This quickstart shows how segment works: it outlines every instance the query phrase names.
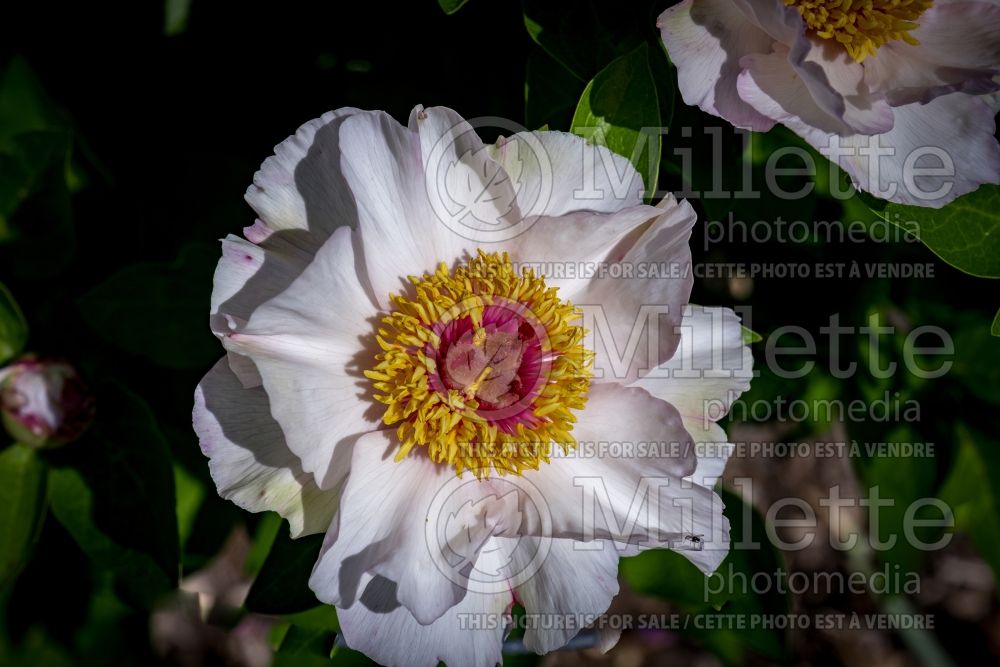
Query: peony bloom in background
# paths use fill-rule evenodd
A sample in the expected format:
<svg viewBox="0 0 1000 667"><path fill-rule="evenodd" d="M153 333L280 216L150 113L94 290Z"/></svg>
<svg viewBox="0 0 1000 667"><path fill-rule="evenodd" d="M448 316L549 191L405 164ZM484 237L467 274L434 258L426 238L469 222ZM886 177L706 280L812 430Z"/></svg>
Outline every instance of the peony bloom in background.
<svg viewBox="0 0 1000 667"><path fill-rule="evenodd" d="M496 664L516 601L530 614L560 615L561 622L526 629L525 645L539 654L560 648L587 624L568 621L603 614L616 594L618 558L651 547L677 548L706 573L715 570L728 551L728 524L712 485L726 461L725 446L701 452L695 443L726 444L726 433L715 423L750 382L752 360L733 311L686 306L692 286L688 240L696 218L689 204L668 198L655 207L642 204L642 181L628 161L572 135L554 132L522 133L485 147L471 126L447 108L416 108L404 127L384 113L342 109L308 122L264 163L246 197L260 217L244 236L225 238L212 298L211 326L228 351L195 391L194 424L220 494L250 511L276 511L289 521L293 536L327 533L309 583L319 600L336 606L345 643L387 665ZM669 278L653 269L624 278L610 272L576 270L605 262L674 269ZM610 649L618 634L597 629L599 645Z"/></svg>
<svg viewBox="0 0 1000 667"><path fill-rule="evenodd" d="M766 131L781 122L847 171L856 187L891 201L938 208L985 183L1000 183L1000 148L994 138L996 76L1000 71L1000 5L990 0L869 0L864 2L836 0L685 0L661 13L657 23L665 46L678 71L678 84L685 102L747 130Z"/></svg>

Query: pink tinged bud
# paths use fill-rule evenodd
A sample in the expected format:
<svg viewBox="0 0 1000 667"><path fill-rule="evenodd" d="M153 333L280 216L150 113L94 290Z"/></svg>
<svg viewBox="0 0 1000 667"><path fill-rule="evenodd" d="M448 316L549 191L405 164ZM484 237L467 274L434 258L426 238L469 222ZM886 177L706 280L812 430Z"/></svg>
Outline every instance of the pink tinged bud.
<svg viewBox="0 0 1000 667"><path fill-rule="evenodd" d="M89 425L94 416L95 400L75 368L66 361L50 358L40 358L28 355L0 370L0 414L4 427L15 441L41 448L57 447L77 439Z"/></svg>

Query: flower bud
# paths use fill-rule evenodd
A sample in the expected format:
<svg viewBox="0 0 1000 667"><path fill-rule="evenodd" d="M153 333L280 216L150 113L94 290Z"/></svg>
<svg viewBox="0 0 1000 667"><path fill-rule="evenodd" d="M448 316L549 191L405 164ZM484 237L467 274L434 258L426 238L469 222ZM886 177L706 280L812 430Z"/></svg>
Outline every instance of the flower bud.
<svg viewBox="0 0 1000 667"><path fill-rule="evenodd" d="M77 439L89 425L93 418L95 406L94 398L74 367L66 361L52 358L42 358L28 355L0 370L0 414L4 427L15 441L41 448L56 447Z"/></svg>

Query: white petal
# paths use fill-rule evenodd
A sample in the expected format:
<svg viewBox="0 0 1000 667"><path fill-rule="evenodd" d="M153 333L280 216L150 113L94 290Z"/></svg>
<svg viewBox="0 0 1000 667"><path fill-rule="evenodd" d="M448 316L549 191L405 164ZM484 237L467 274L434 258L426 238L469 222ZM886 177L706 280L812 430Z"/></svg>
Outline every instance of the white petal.
<svg viewBox="0 0 1000 667"><path fill-rule="evenodd" d="M305 268L336 226L343 224L356 224L353 198L340 172L339 127L346 117L362 111L347 108L330 112L303 125L298 131L275 148L275 154L264 161L245 197L261 217L254 225L244 229L248 241L232 235L223 240L223 252L215 273L211 307L211 328L219 337L241 330L258 306L285 290ZM246 387L258 386L261 382L252 361L230 354L230 364Z"/></svg>
<svg viewBox="0 0 1000 667"><path fill-rule="evenodd" d="M448 261L465 253L473 256L477 245L511 238L520 232L522 220L514 183L504 169L493 157L491 148L484 145L472 126L453 110L443 107L424 108L418 105L410 115L409 129L418 134L425 188L437 224L433 231L444 237L445 244L453 247L441 259Z"/></svg>
<svg viewBox="0 0 1000 667"><path fill-rule="evenodd" d="M527 227L536 216L559 216L578 211L589 211L610 213L641 204L644 187L641 177L629 160L602 146L594 145L578 135L554 131L518 133L486 148L504 169L516 189L518 206Z"/></svg>
<svg viewBox="0 0 1000 667"><path fill-rule="evenodd" d="M937 2L920 17L920 25L912 34L920 44L911 44L898 40L882 46L875 55L865 60L865 79L872 88L883 92L895 107L914 102L928 102L938 96L958 91L976 95L990 93L998 88L992 78L1000 65L1000 7L991 2Z"/></svg>
<svg viewBox="0 0 1000 667"><path fill-rule="evenodd" d="M642 231L633 245L622 244L605 260L612 263L610 270L599 273L584 284L576 283L564 295L583 310L585 328L590 330L585 345L595 352L594 377L597 382L614 381L626 383L633 381L673 355L679 340L677 329L693 285L689 239L697 217L686 200L678 203L670 196L657 206L664 212ZM616 270L632 272L623 275Z"/></svg>
<svg viewBox="0 0 1000 667"><path fill-rule="evenodd" d="M262 380L256 366L251 358L241 354L227 351L226 357L230 368L240 381L243 387L248 389L262 386Z"/></svg>
<svg viewBox="0 0 1000 667"><path fill-rule="evenodd" d="M991 2L960 2L936 3L920 17L919 26L912 34L920 44L911 45L899 40L883 45L876 54L865 61L866 80L873 89L885 92L892 103L897 106L914 102L927 102L940 95L958 91L974 94L990 93L998 88L992 78L1000 67L1000 7Z"/></svg>
<svg viewBox="0 0 1000 667"><path fill-rule="evenodd" d="M364 590L359 600L348 608L338 608L338 620L347 646L364 653L380 664L392 666L434 667L443 661L448 666L491 667L502 662L501 645L510 625L510 613L514 597L509 593L486 593L470 592L457 604L431 624L420 624L398 600L396 583L383 577L366 576Z"/></svg>
<svg viewBox="0 0 1000 667"><path fill-rule="evenodd" d="M350 608L361 592L363 574L379 575L398 583L397 598L421 624L430 624L463 599L471 585L466 579L485 543L495 534L512 533L519 521L516 494L497 491L492 480L480 481L468 474L459 479L451 466L431 462L420 448L399 462L392 460L399 446L394 431L373 431L357 441L349 477L342 496L339 514L331 526L309 584L322 602Z"/></svg>
<svg viewBox="0 0 1000 667"><path fill-rule="evenodd" d="M731 543L730 536L730 522L724 514L725 505L719 495L695 483L688 492L688 496L682 502L694 501L693 529L679 542L675 541L662 542L658 544L642 545L642 549L653 548L669 548L681 554L707 575L716 571L729 553ZM694 489L701 490L695 493Z"/></svg>
<svg viewBox="0 0 1000 667"><path fill-rule="evenodd" d="M742 328L738 317L731 309L687 306L680 326L681 336L680 345L673 357L633 384L644 388L654 396L673 404L683 416L696 422L717 421L727 414L731 405L751 385L753 359L750 349L742 340Z"/></svg>
<svg viewBox="0 0 1000 667"><path fill-rule="evenodd" d="M431 206L426 189L419 137L417 133L401 126L387 114L377 112L352 116L345 121L340 130L343 174L356 199L364 262L374 295L383 309L390 306L388 296L407 287L407 276L432 272L442 260L450 265L458 259L464 240L449 229L437 216Z"/></svg>
<svg viewBox="0 0 1000 667"><path fill-rule="evenodd" d="M845 54L837 50L825 59L820 58L825 49L822 45L810 45L801 57L803 62L796 64L794 55L780 45L772 53L747 56L741 61L745 68L738 78L737 86L741 98L763 113L799 132L800 126L811 132L834 133L850 133L855 131L880 132L893 126L892 110L887 103L868 94L863 84L863 71L859 65L847 62Z"/></svg>
<svg viewBox="0 0 1000 667"><path fill-rule="evenodd" d="M342 108L325 114L301 126L296 133L275 147L275 154L264 162L245 195L247 202L256 210L268 232L286 230L313 231L321 241L339 225L354 223L353 197L341 174L340 166L339 129L346 118L362 112L351 108Z"/></svg>
<svg viewBox="0 0 1000 667"><path fill-rule="evenodd" d="M775 122L738 97L736 86L737 78L741 70L740 59L749 54L769 52L774 38L749 20L731 0L686 0L662 12L657 21L663 42L678 71L678 85L685 103L697 106L706 112L723 118L737 127L767 132Z"/></svg>
<svg viewBox="0 0 1000 667"><path fill-rule="evenodd" d="M801 62L793 62L796 72L803 80L817 104L841 124L840 133L875 134L885 132L892 128L894 118L891 108L880 92L871 92L865 81L864 68L841 48L833 45L827 40L812 38Z"/></svg>
<svg viewBox="0 0 1000 667"><path fill-rule="evenodd" d="M524 471L523 477L510 481L522 490L522 508L534 504L540 511L523 514L519 534L586 541L613 540L623 554L650 548L671 548L679 551L703 570L713 572L728 551L729 524L722 513L722 500L710 490L685 479L696 471L692 438L683 427L681 417L673 406L648 394L645 390L610 383L593 385L587 405L572 432L581 445L567 455L557 455L537 470ZM538 521L537 516L548 517L548 521Z"/></svg>
<svg viewBox="0 0 1000 667"><path fill-rule="evenodd" d="M370 384L360 372L372 360L371 346L377 311L358 281L350 227L340 227L317 253L314 260L288 289L258 308L242 331L230 333L224 341L228 350L251 357L256 365L270 400L272 413L283 429L289 447L302 461L303 469L314 474L321 488L331 488L345 474L350 453L341 449L349 446L351 439L374 428L378 417L369 397Z"/></svg>
<svg viewBox="0 0 1000 667"><path fill-rule="evenodd" d="M729 309L688 306L681 324L681 343L674 357L633 384L644 388L654 396L674 405L681 414L684 427L695 439L699 465L691 477L698 484L710 487L718 480L733 449L723 429L714 423L727 414L732 404L750 385L753 361L750 349L742 340L742 328L736 314Z"/></svg>
<svg viewBox="0 0 1000 667"><path fill-rule="evenodd" d="M514 587L514 591L518 601L524 606L526 617L538 614L538 623L527 623L524 639L525 646L536 653L543 654L563 647L584 628L592 624L594 619L605 612L619 591L618 570L619 553L611 543L600 541L585 543L564 539L554 539L544 546L540 544L545 538L533 537L495 538L505 553L510 555L509 569L516 573L532 565L525 560L542 548L547 549L547 557L531 578Z"/></svg>
<svg viewBox="0 0 1000 667"><path fill-rule="evenodd" d="M831 137L808 134L803 136L827 157L832 157L831 147L842 155L837 162L848 172L857 187L889 201L926 207L939 208L985 183L1000 183L1000 147L994 137L995 127L994 112L982 98L959 93L939 97L926 104L915 103L895 108L896 123L890 132L872 137L857 135L846 137ZM925 175L915 170L942 169L948 170L945 175Z"/></svg>
<svg viewBox="0 0 1000 667"><path fill-rule="evenodd" d="M284 291L311 261L312 253L292 245L281 235L274 235L260 245L230 234L222 242L222 255L216 268L211 303L211 326L216 335L223 336L234 330L240 330L256 309L263 303Z"/></svg>
<svg viewBox="0 0 1000 667"><path fill-rule="evenodd" d="M546 285L560 289L560 299L575 300L588 285L599 264L613 261L635 242L635 235L641 233L644 225L662 214L662 209L641 204L610 213L577 212L554 217L541 217L526 231L508 244L509 253L513 261L546 277Z"/></svg>
<svg viewBox="0 0 1000 667"><path fill-rule="evenodd" d="M223 253L215 271L210 323L214 333L219 336L241 331L258 306L282 292L301 274L337 225L357 223L353 199L340 171L338 129L345 118L360 111L348 108L331 112L306 124L275 149L275 155L267 159L254 177L254 184L247 190L246 199L263 217L244 230L248 241L232 235L223 240ZM258 386L261 381L251 360L230 355L230 364L246 387ZM359 269L361 283L368 281Z"/></svg>
<svg viewBox="0 0 1000 667"><path fill-rule="evenodd" d="M644 539L658 528L644 519L637 521L633 534L618 535L610 531L614 526L590 526L590 535L584 525L584 486L573 483L578 479L597 479L599 485L605 486L610 497L602 499L603 489L598 488L596 501L623 518L628 514L633 499L643 492L639 481L644 477L667 478L670 485L693 472L697 463L690 435L683 428L680 415L673 406L652 396L641 388L626 388L614 383L592 385L587 404L578 417L573 433L580 445L566 455L556 454L550 463L523 473L523 479L536 487L542 495L543 512L551 516L553 537L579 539L618 539L624 543ZM533 526L528 534L536 534Z"/></svg>
<svg viewBox="0 0 1000 667"><path fill-rule="evenodd" d="M787 45L792 45L806 36L805 26L800 13L796 8L788 5L782 0L732 0L734 4L752 24L767 32L776 42Z"/></svg>
<svg viewBox="0 0 1000 667"><path fill-rule="evenodd" d="M222 358L209 372L196 389L193 421L203 453L210 458L209 469L220 495L250 512L275 511L289 521L292 537L327 531L336 509L338 494L336 490L323 491L318 488L310 475L303 471L298 458L288 449L279 426L270 415L267 396L263 389L244 389Z"/></svg>
<svg viewBox="0 0 1000 667"><path fill-rule="evenodd" d="M935 54L934 61L941 65L996 70L1000 62L1000 4L993 0L944 0L937 2L920 17L919 26L912 34L927 51Z"/></svg>
<svg viewBox="0 0 1000 667"><path fill-rule="evenodd" d="M696 444L696 449L698 457L697 468L689 477L694 483L712 489L721 479L727 463L735 449L735 445L731 443L723 428L714 422L693 420L683 417L684 426L691 434Z"/></svg>

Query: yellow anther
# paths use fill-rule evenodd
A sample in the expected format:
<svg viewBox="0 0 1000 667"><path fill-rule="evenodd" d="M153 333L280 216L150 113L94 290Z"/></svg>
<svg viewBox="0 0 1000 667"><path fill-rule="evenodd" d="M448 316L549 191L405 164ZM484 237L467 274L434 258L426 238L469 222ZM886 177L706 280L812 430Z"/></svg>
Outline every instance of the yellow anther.
<svg viewBox="0 0 1000 667"><path fill-rule="evenodd" d="M383 319L376 338L381 351L375 355L375 365L364 373L372 381L376 400L386 405L382 420L387 425L395 425L400 444L396 461L410 455L415 448L425 447L430 460L451 465L458 475L468 469L481 478L493 470L500 474L518 474L548 461L553 445L565 449L576 445L570 433L576 420L574 413L586 405L594 354L583 347L584 331L579 324L582 315L574 305L558 298L558 292L528 268L517 274L507 254L479 252L471 261L451 271L442 262L433 273L410 277L411 288L407 294L391 295L392 311ZM510 361L521 359L510 351L522 344L516 332L492 335L514 337L492 351L490 333L483 324L484 309L513 306L538 331L537 354L545 355L545 373L523 407L524 421L500 423L483 405L485 396L506 408L525 394L510 395L509 391L522 389ZM472 329L471 343L480 357L473 368L479 368L483 354L490 350L489 366L484 365L470 384L461 383L461 389L443 387L444 358L440 347L448 325L464 318Z"/></svg>
<svg viewBox="0 0 1000 667"><path fill-rule="evenodd" d="M786 5L795 7L800 13L807 26L815 35L824 39L833 40L842 45L852 58L861 63L869 56L875 56L880 47L892 41L901 41L915 46L919 42L909 33L919 27L917 20L933 4L931 0L784 0Z"/></svg>

